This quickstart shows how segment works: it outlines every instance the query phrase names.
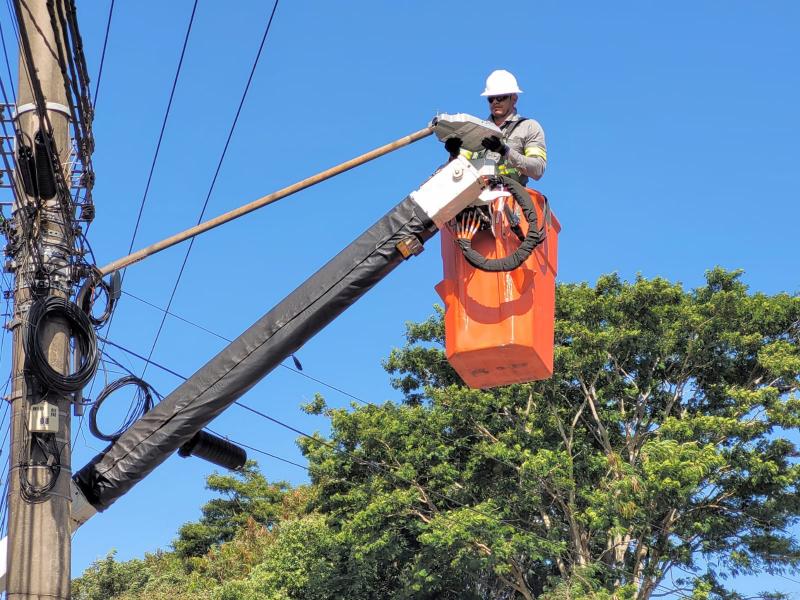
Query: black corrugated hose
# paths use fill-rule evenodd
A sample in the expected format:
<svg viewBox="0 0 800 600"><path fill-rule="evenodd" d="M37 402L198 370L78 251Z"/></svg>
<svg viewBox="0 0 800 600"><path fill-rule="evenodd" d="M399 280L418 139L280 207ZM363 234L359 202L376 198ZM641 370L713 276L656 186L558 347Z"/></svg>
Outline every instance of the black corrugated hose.
<svg viewBox="0 0 800 600"><path fill-rule="evenodd" d="M508 177L498 176L499 181L506 186L520 207L528 223L528 232L515 252L504 258L488 259L471 247L471 240L458 238L457 242L462 250L464 257L470 265L480 270L492 272L505 272L514 270L524 263L536 247L544 241L546 233L546 224L538 228L536 210L530 195L520 183Z"/></svg>

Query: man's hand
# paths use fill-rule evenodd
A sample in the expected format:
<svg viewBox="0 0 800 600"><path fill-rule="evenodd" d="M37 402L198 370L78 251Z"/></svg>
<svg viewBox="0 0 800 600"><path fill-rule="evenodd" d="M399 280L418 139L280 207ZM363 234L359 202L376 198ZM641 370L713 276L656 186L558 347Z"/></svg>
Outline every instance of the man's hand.
<svg viewBox="0 0 800 600"><path fill-rule="evenodd" d="M492 136L485 138L481 141L481 145L489 151L496 152L504 156L505 156L509 148L496 136Z"/></svg>
<svg viewBox="0 0 800 600"><path fill-rule="evenodd" d="M452 159L458 156L462 145L462 140L457 137L453 137L446 140L444 145L446 150L450 155Z"/></svg>
<svg viewBox="0 0 800 600"><path fill-rule="evenodd" d="M472 211L471 213L463 216L457 223L455 230L456 239L471 241L474 236L480 228L480 220L476 211Z"/></svg>

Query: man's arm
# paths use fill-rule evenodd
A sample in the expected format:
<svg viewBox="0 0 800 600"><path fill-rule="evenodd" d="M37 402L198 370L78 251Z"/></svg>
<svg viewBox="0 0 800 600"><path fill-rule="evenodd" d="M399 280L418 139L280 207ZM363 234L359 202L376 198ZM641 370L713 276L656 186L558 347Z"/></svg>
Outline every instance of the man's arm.
<svg viewBox="0 0 800 600"><path fill-rule="evenodd" d="M547 155L544 131L539 123L533 119L529 119L519 125L520 132L523 142L523 152L518 151L510 146L505 157L508 165L519 169L526 175L535 180L539 180L545 171L547 162Z"/></svg>

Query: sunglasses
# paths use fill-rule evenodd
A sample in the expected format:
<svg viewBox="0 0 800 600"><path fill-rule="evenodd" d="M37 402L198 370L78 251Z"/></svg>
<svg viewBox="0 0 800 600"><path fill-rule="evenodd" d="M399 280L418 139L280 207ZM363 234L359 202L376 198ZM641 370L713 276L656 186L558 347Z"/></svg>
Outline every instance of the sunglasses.
<svg viewBox="0 0 800 600"><path fill-rule="evenodd" d="M510 98L510 94L505 94L507 95L491 96L487 97L487 100L490 104L496 102L503 102L509 98Z"/></svg>

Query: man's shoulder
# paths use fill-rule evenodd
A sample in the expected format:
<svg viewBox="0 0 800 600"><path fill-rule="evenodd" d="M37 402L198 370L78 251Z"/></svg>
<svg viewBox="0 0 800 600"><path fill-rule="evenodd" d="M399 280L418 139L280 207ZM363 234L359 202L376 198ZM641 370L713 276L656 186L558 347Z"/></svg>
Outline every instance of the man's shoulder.
<svg viewBox="0 0 800 600"><path fill-rule="evenodd" d="M528 124L534 127L540 128L542 127L538 120L530 117L521 116L520 114L515 115L517 121L523 121Z"/></svg>
<svg viewBox="0 0 800 600"><path fill-rule="evenodd" d="M527 117L521 116L517 114L515 119L516 123L514 126L514 134L524 136L530 135L537 136L543 136L544 132L540 123L535 119Z"/></svg>

